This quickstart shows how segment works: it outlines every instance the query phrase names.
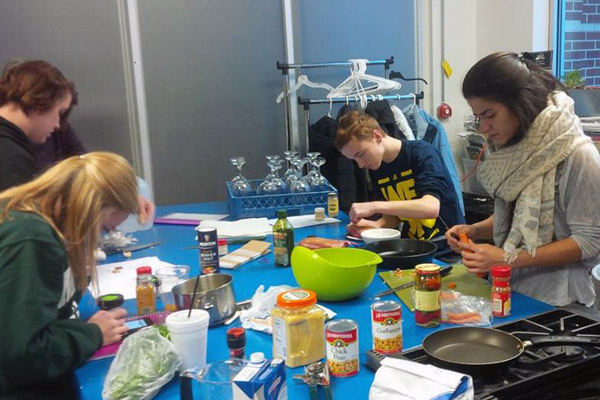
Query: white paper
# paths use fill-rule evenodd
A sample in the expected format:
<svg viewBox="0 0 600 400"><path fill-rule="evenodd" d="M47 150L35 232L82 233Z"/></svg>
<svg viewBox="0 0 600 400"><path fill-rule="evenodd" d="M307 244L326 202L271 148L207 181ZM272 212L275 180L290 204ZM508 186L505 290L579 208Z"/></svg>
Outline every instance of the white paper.
<svg viewBox="0 0 600 400"><path fill-rule="evenodd" d="M310 215L291 216L287 218L291 224L295 229L305 227L324 224L338 223L342 222L339 219L328 217L321 221L317 221L313 214L308 214ZM270 219L269 223L272 227L278 219Z"/></svg>
<svg viewBox="0 0 600 400"><path fill-rule="evenodd" d="M136 299L136 276L137 278L136 268L143 266L151 266L153 274L160 268L174 266L172 264L162 261L156 257L146 257L137 259L114 263L99 265L96 266L98 285L98 291L95 290L91 283L89 289L96 298L101 295L112 293L119 293L123 295L125 299Z"/></svg>
<svg viewBox="0 0 600 400"><path fill-rule="evenodd" d="M228 216L228 214L209 214L187 213L172 213L167 215L162 216L159 218L166 219L177 219L195 221L213 220L216 221L222 220Z"/></svg>
<svg viewBox="0 0 600 400"><path fill-rule="evenodd" d="M268 234L272 234L272 228L267 219L268 218L250 218L234 221L202 221L195 229L209 227L216 228L218 236L222 238L233 237L246 237L250 236L255 237Z"/></svg>

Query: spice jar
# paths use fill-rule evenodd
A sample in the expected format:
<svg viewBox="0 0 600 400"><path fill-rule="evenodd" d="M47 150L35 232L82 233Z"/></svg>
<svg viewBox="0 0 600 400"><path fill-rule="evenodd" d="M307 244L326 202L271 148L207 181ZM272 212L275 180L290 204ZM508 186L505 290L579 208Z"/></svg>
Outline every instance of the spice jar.
<svg viewBox="0 0 600 400"><path fill-rule="evenodd" d="M137 267L136 291L137 307L137 314L140 315L152 313L156 311L156 293L155 284L152 275L152 268L148 266Z"/></svg>
<svg viewBox="0 0 600 400"><path fill-rule="evenodd" d="M329 193L328 194L327 202L328 212L328 216L334 218L338 216L339 212L339 203L338 196L336 192L331 192Z"/></svg>
<svg viewBox="0 0 600 400"><path fill-rule="evenodd" d="M492 314L496 317L504 317L510 315L511 309L511 289L510 285L511 267L508 265L497 265L491 267L492 285L491 293L492 303Z"/></svg>
<svg viewBox="0 0 600 400"><path fill-rule="evenodd" d="M440 299L441 283L440 266L433 264L420 264L415 267L415 318L417 326L426 327L436 327L440 325L441 319L441 306Z"/></svg>
<svg viewBox="0 0 600 400"><path fill-rule="evenodd" d="M229 351L230 358L235 359L243 359L245 354L245 348L246 342L245 329L240 327L234 327L227 330L227 343Z"/></svg>
<svg viewBox="0 0 600 400"><path fill-rule="evenodd" d="M218 251L219 257L227 254L228 252L228 246L227 239L223 238L217 240L218 246Z"/></svg>
<svg viewBox="0 0 600 400"><path fill-rule="evenodd" d="M317 296L312 290L292 289L279 294L277 298L277 307L272 310L273 334L273 357L284 359L287 366L294 367L310 364L323 358L325 354L324 322L325 318L324 312L316 306Z"/></svg>

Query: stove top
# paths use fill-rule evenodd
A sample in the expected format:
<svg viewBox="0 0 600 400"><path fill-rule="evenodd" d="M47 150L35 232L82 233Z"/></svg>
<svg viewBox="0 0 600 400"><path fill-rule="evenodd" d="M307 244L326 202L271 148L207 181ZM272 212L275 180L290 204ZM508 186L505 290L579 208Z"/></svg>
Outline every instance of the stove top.
<svg viewBox="0 0 600 400"><path fill-rule="evenodd" d="M498 371L492 375L473 375L476 400L522 400L559 399L563 400L576 399L600 399L600 347L592 346L569 346L540 347L530 346L525 350L516 363L504 370ZM512 334L525 341L534 336L547 335L574 336L600 338L600 312L582 306L572 305L494 327ZM425 364L435 364L420 346L393 356ZM367 355L367 364L369 368L376 370L384 355L370 350Z"/></svg>

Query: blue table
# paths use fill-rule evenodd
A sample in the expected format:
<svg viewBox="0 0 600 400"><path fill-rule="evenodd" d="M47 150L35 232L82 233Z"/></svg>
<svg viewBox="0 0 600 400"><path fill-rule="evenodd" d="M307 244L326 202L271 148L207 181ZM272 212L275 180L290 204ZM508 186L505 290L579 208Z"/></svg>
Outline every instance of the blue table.
<svg viewBox="0 0 600 400"><path fill-rule="evenodd" d="M361 369L356 376L349 378L332 378L334 399L366 399L375 374L366 368L366 351L371 349L370 297L388 288L378 276L359 298L341 303L321 303L333 310L339 315L335 318L349 318L358 321ZM166 225L155 225L151 230L138 232L134 236L142 243L162 241L163 245L133 253L134 258L156 256L167 263L190 265L192 277L198 273L198 251L184 249L196 244L194 228L190 226ZM290 268L274 268L272 253L233 271L223 270L234 277L233 284L236 300L240 301L251 297L259 285L269 286L285 284L297 286ZM101 393L105 377L113 358L89 362L76 370L75 375L79 386L81 399L101 399ZM499 324L544 312L554 307L518 293L512 293L512 316L494 321ZM228 350L226 344L226 330L232 326L240 326L239 320L230 325L209 328L207 362L228 358ZM294 233L296 242L310 235L333 238L342 238L345 234L345 226L349 220L346 215L340 215L341 223L296 229ZM403 305L403 325L404 349L420 345L423 339L434 330L416 326L413 314ZM228 213L227 203L221 202L158 207L157 217L174 212L205 213ZM272 357L272 337L263 333L247 330L246 356L253 352L261 351L268 357ZM306 385L294 383L292 376L302 372L302 368L287 369L288 399L305 399L308 393ZM180 393L179 379L175 378L159 392L156 399L179 399ZM135 313L135 301L126 301L126 307L131 315ZM107 262L117 262L124 259L121 255L110 256ZM83 303L80 307L90 313L90 304ZM238 247L230 245L229 252ZM444 324L439 329L448 328Z"/></svg>

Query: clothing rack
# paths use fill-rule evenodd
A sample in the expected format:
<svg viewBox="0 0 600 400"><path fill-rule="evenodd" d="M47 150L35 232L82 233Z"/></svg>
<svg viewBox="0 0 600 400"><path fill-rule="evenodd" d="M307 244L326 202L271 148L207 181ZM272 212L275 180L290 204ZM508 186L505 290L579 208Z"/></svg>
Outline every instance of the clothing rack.
<svg viewBox="0 0 600 400"><path fill-rule="evenodd" d="M292 113L291 106L291 99L288 92L290 87L290 82L289 69L298 70L310 68L346 67L352 67L353 63L349 61L313 63L280 63L278 60L276 64L278 70L282 70L283 80L283 91L287 94L283 97L286 126L286 142L287 150L291 150L291 141L292 121L290 117ZM375 60L371 60L365 65L384 65L384 77L388 79L390 65L394 63L394 58L393 56L387 59ZM308 151L308 131L307 129L306 139L307 147ZM321 103L312 103L316 105ZM329 103L329 99L325 102ZM345 97L343 102L346 102ZM306 104L305 107L305 114L306 112ZM307 119L307 124L310 122Z"/></svg>
<svg viewBox="0 0 600 400"><path fill-rule="evenodd" d="M352 96L347 98L317 99L311 99L298 97L298 104L302 105L304 110L306 125L306 144L308 150L309 146L310 116L310 106L316 104L347 103L345 104L360 102L361 100L359 96ZM387 95L383 96L379 95L370 95L366 96L367 100L375 101L378 100L413 100L418 106L420 100L424 98L424 92L422 91L417 94L413 93L406 95Z"/></svg>

